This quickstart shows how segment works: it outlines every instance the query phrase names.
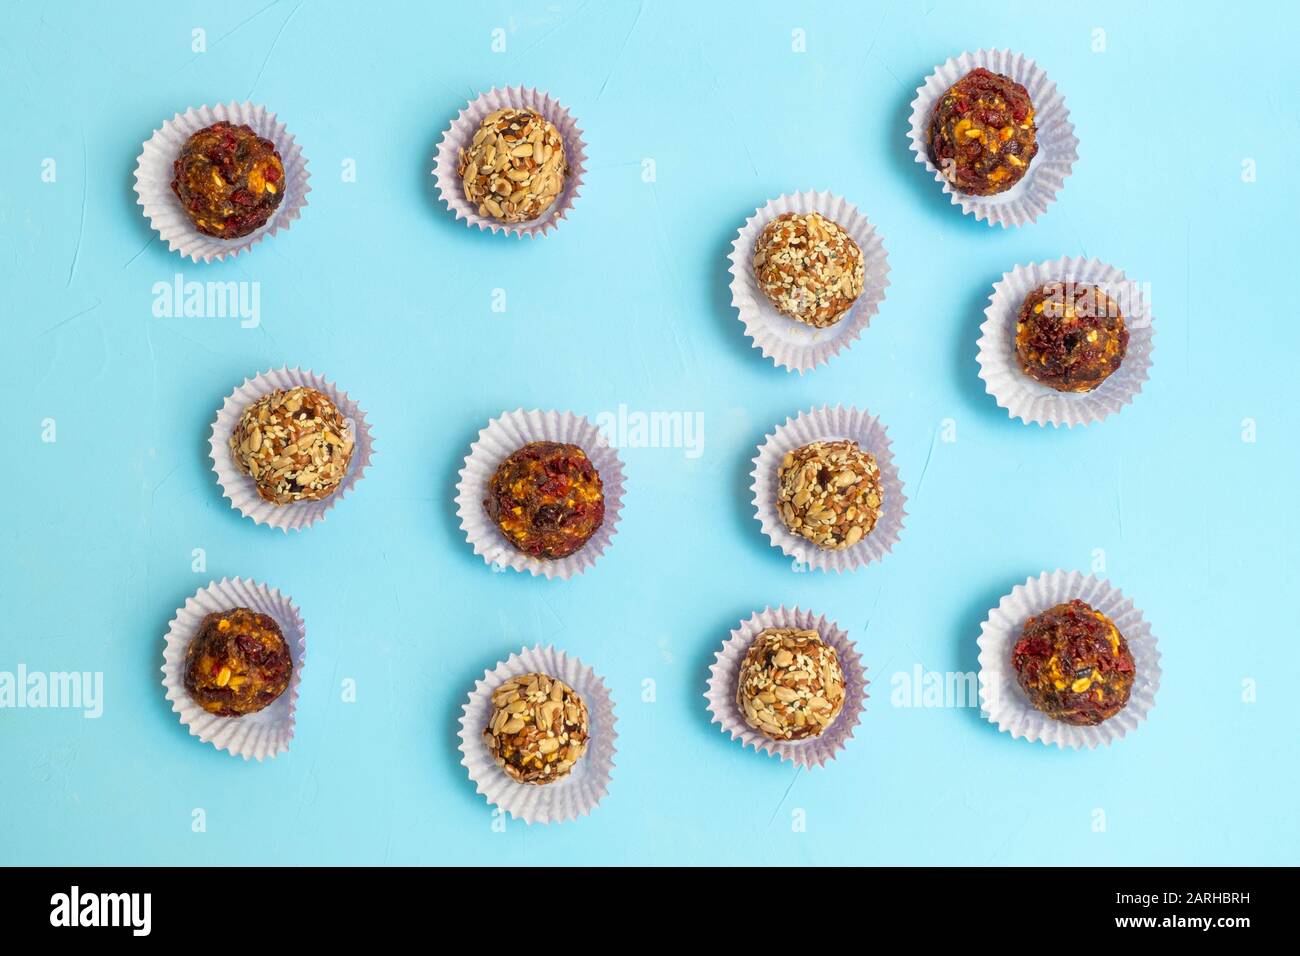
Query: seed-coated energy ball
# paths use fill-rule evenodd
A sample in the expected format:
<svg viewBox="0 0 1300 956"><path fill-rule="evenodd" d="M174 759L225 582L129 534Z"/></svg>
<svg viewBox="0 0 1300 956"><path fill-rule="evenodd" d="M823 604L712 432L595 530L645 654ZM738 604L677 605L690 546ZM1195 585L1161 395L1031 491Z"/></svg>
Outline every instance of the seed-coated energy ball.
<svg viewBox="0 0 1300 956"><path fill-rule="evenodd" d="M823 641L816 631L793 628L768 628L755 637L741 665L737 691L737 702L747 724L773 740L791 740L820 735L840 713L845 699L845 679L835 649Z"/></svg>
<svg viewBox="0 0 1300 956"><path fill-rule="evenodd" d="M568 169L562 136L553 124L532 110L507 108L489 113L482 121L469 147L460 149L458 168L467 200L477 206L479 215L508 223L520 223L536 219L553 205L564 187Z"/></svg>
<svg viewBox="0 0 1300 956"><path fill-rule="evenodd" d="M566 776L586 751L589 732L589 714L583 698L569 685L547 674L530 673L508 679L493 692L491 717L484 731L484 740L497 764L513 779L526 784L548 784Z"/></svg>
<svg viewBox="0 0 1300 956"><path fill-rule="evenodd" d="M857 545L874 528L880 516L883 502L883 489L876 458L850 440L815 442L786 453L778 471L777 510L787 528L821 548L839 550Z"/></svg>
<svg viewBox="0 0 1300 956"><path fill-rule="evenodd" d="M780 313L817 328L826 328L839 322L863 291L865 266L863 254L854 239L836 223L815 213L783 213L766 224L755 245L753 267L759 288Z"/></svg>
<svg viewBox="0 0 1300 956"><path fill-rule="evenodd" d="M306 386L271 392L246 407L229 439L229 445L237 467L254 479L260 497L279 506L298 501L324 499L334 492L346 476L354 445L348 424L332 401L320 391Z"/></svg>

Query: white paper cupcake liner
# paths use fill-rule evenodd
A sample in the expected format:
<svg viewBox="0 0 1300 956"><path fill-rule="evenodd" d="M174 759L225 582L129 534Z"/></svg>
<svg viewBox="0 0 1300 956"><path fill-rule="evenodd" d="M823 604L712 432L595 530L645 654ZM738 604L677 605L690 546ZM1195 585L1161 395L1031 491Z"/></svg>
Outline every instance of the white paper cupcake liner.
<svg viewBox="0 0 1300 956"><path fill-rule="evenodd" d="M489 670L475 684L463 709L460 733L462 761L477 789L490 803L526 823L566 822L590 814L607 792L613 773L616 738L614 704L604 681L588 667L552 647L525 648ZM589 716L588 748L567 776L545 785L518 783L496 764L482 736L492 711L491 697L495 689L511 677L536 672L560 679L574 689L587 705Z"/></svg>
<svg viewBox="0 0 1300 956"><path fill-rule="evenodd" d="M819 767L834 759L852 737L866 707L868 682L860 655L845 631L823 616L816 616L810 611L781 606L776 609L766 608L740 623L716 655L705 695L713 721L734 739L803 768ZM821 735L797 740L780 741L771 739L748 724L736 700L741 665L755 637L764 630L776 627L816 630L823 642L835 648L845 679L845 700L840 713Z"/></svg>
<svg viewBox="0 0 1300 956"><path fill-rule="evenodd" d="M484 230L520 237L526 235L533 238L544 236L564 219L578 197L585 173L586 145L581 132L568 110L544 91L519 86L492 89L471 102L460 112L438 144L432 171L440 197L457 219ZM478 214L477 206L466 199L458 169L460 149L469 147L483 118L496 110L508 107L531 109L552 123L561 135L569 168L562 191L552 205L536 219L521 223L504 223Z"/></svg>
<svg viewBox="0 0 1300 956"><path fill-rule="evenodd" d="M1034 222L1056 198L1078 157L1078 142L1063 98L1045 72L1030 59L1008 50L980 50L964 53L947 61L925 79L912 103L909 137L916 161L930 171L954 204L970 215L991 225L1018 226ZM1038 151L1023 178L1011 190L991 196L969 195L956 190L931 159L929 149L929 127L935 105L942 95L961 78L978 67L1008 76L1025 87L1033 103Z"/></svg>
<svg viewBox="0 0 1300 956"><path fill-rule="evenodd" d="M1152 363L1154 320L1141 284L1127 279L1123 271L1094 259L1063 257L1057 260L1018 266L995 283L978 344L979 375L1000 406L1008 410L1010 416L1032 424L1074 427L1100 421L1118 412L1140 393ZM1029 377L1020 368L1015 346L1015 328L1019 309L1030 292L1052 282L1072 282L1097 286L1119 305L1131 337L1121 366L1096 389L1083 393L1062 393Z"/></svg>
<svg viewBox="0 0 1300 956"><path fill-rule="evenodd" d="M196 262L220 261L250 249L263 239L289 227L307 204L306 196L310 189L306 158L286 127L262 106L246 102L192 108L167 121L144 143L135 172L135 190L146 217L170 249ZM236 239L221 239L203 234L191 222L171 188L174 162L191 134L220 121L247 126L275 145L283 163L285 176L285 195L267 223L249 235Z"/></svg>
<svg viewBox="0 0 1300 956"><path fill-rule="evenodd" d="M353 399L331 382L310 370L284 367L264 372L244 381L223 403L212 426L210 440L210 458L224 497L229 499L233 508L257 523L277 528L284 532L302 530L320 520L360 481L371 461L373 450L372 434L364 413ZM301 386L313 388L325 394L335 405L349 426L355 448L344 479L332 494L318 501L300 501L278 505L260 498L254 479L238 469L228 443L244 409L263 396L277 390L286 390Z"/></svg>
<svg viewBox="0 0 1300 956"><path fill-rule="evenodd" d="M602 431L586 418L569 412L516 409L491 420L472 444L459 475L456 500L461 526L475 552L495 569L511 568L550 578L567 579L593 566L611 543L619 520L624 490L623 462ZM490 519L484 505L492 476L501 462L523 446L537 440L574 444L583 449L601 477L606 511L601 527L579 551L563 559L545 559L526 555L515 548Z"/></svg>
<svg viewBox="0 0 1300 956"><path fill-rule="evenodd" d="M789 371L805 372L825 363L856 340L878 311L888 285L889 264L885 248L873 225L855 206L830 192L800 192L774 198L749 217L733 242L730 261L732 305L737 309L746 334L762 354ZM864 289L847 313L834 325L821 330L779 313L760 289L753 268L754 248L768 221L788 212L803 213L817 212L838 224L858 245L864 256Z"/></svg>
<svg viewBox="0 0 1300 956"><path fill-rule="evenodd" d="M774 546L807 567L825 571L847 571L882 560L899 540L905 516L906 498L900 476L894 463L886 427L867 411L851 407L824 407L800 413L777 428L758 448L751 474L753 498L757 519ZM823 549L787 528L777 510L778 471L786 453L813 442L851 439L876 458L879 469L883 495L881 515L872 531L856 544L841 550Z"/></svg>
<svg viewBox="0 0 1300 956"><path fill-rule="evenodd" d="M298 608L280 591L259 583L236 577L213 582L187 599L170 623L165 641L162 683L174 710L191 734L221 750L245 759L273 757L287 750L294 734L296 701L305 660L305 627ZM240 717L221 717L207 712L196 703L184 686L184 666L186 652L204 617L210 613L227 611L239 606L271 616L278 624L289 647L293 668L289 686L283 694L263 710Z"/></svg>
<svg viewBox="0 0 1300 956"><path fill-rule="evenodd" d="M1075 749L1111 743L1137 728L1153 707L1161 676L1160 657L1156 640L1142 614L1119 589L1096 577L1058 570L1025 581L1000 600L980 629L979 677L981 707L988 720L1014 737ZM1032 706L1021 689L1010 660L1027 618L1076 598L1084 601L1111 619L1126 639L1135 661L1136 673L1128 704L1116 715L1093 727L1077 726L1057 721Z"/></svg>

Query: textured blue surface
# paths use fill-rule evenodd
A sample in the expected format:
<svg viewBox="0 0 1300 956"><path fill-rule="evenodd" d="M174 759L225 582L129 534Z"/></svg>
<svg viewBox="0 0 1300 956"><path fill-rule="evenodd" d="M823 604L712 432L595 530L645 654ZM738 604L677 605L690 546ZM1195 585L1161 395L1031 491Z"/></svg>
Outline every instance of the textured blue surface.
<svg viewBox="0 0 1300 956"><path fill-rule="evenodd" d="M308 2L155 5L127 16L110 4L7 3L1 36L0 265L4 467L0 480L0 670L103 671L104 714L0 709L0 861L15 862L317 863L321 862L1132 863L1297 862L1297 623L1287 607L1297 558L1295 365L1300 335L1283 278L1295 273L1298 130L1290 4L1162 12L1153 5L936 5L623 3L380 5ZM895 673L971 671L980 621L1006 590L1047 568L1091 569L1094 561L1145 610L1163 649L1164 682L1150 722L1108 750L1064 753L1001 735L972 708L905 708L890 702ZM619 407L703 413L705 450L628 448L626 512L613 548L590 573L566 583L490 571L465 543L452 513L454 477L477 430L505 407L569 408L593 416ZM1157 328L1153 377L1135 404L1099 426L1060 432L1010 421L977 379L974 338L992 282L1013 265L1067 254L1099 256L1151 285ZM457 761L455 719L474 678L515 648L550 641L596 666L613 688L621 721L612 792L590 819L545 829L510 822L501 833ZM906 118L915 87L949 55L996 44L1036 57L1067 97L1082 156L1058 201L1035 226L1002 232L960 214L907 151ZM801 377L774 368L750 347L729 304L725 256L738 225L769 197L802 188L832 188L866 211L886 240L893 284L870 330L830 366ZM131 175L143 139L185 107L247 97L277 112L304 147L313 174L310 204L293 227L227 264L196 265L167 252L136 208ZM760 533L748 497L750 458L766 431L800 409L837 401L869 407L888 423L911 502L902 541L886 562L849 576L797 574ZM158 685L164 628L187 595L224 574L256 577L291 593L308 623L308 658L293 749L272 762L246 764L187 736ZM207 459L207 429L222 398L247 375L286 363L324 372L363 403L379 447L372 473L320 526L287 537L241 518L220 495ZM710 660L730 628L757 608L782 603L812 607L850 630L871 669L872 695L860 732L831 767L804 773L739 747L710 724L701 698ZM434 142L466 100L495 84L546 87L577 115L590 143L589 178L570 220L543 241L516 241L468 230L435 201L428 172ZM260 282L261 323L154 317L152 287L174 277ZM193 28L206 30L207 52L191 52ZM205 549L207 571L191 571L193 548Z"/></svg>

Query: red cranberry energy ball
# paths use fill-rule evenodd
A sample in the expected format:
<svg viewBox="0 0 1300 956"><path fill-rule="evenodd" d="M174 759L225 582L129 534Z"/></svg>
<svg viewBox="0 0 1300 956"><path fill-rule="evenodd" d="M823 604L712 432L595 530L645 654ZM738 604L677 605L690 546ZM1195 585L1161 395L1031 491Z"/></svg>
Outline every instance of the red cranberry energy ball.
<svg viewBox="0 0 1300 956"><path fill-rule="evenodd" d="M189 136L174 162L171 186L186 214L201 233L223 239L233 239L248 235L265 225L284 197L284 170L281 158L272 142L259 136L247 125L236 126L222 120Z"/></svg>
<svg viewBox="0 0 1300 956"><path fill-rule="evenodd" d="M778 470L777 510L787 529L823 549L840 550L854 546L874 528L881 514L884 494L876 458L852 440L815 442L786 453Z"/></svg>
<svg viewBox="0 0 1300 956"><path fill-rule="evenodd" d="M1086 392L1095 389L1120 367L1127 350L1129 335L1120 306L1103 291L1094 285L1069 282L1054 282L1032 292L1025 299L1018 313L1015 336L1016 352L1022 371L1035 380L1063 392Z"/></svg>
<svg viewBox="0 0 1300 956"><path fill-rule="evenodd" d="M209 614L202 621L196 635L187 649L184 666L184 686L196 703L209 713L224 717L239 717L260 711L272 703L287 689L292 672L292 662L288 646L278 624L267 615L243 607Z"/></svg>
<svg viewBox="0 0 1300 956"><path fill-rule="evenodd" d="M818 736L831 724L841 711L845 700L845 678L835 649L824 642L816 631L794 628L768 628L754 638L741 665L736 698L745 720L754 729L774 740L790 740Z"/></svg>
<svg viewBox="0 0 1300 956"><path fill-rule="evenodd" d="M816 328L825 328L836 324L852 306L864 287L864 257L855 240L835 222L814 213L783 213L766 224L755 245L753 267L759 288L780 313Z"/></svg>
<svg viewBox="0 0 1300 956"><path fill-rule="evenodd" d="M540 673L530 673L508 679L493 692L491 716L483 734L484 741L497 764L513 779L522 783L542 785L551 783L567 775L586 751L589 732L589 716L586 704L574 689L559 679Z"/></svg>
<svg viewBox="0 0 1300 956"><path fill-rule="evenodd" d="M563 189L568 169L562 136L553 124L532 110L507 108L489 113L482 121L469 147L460 149L458 168L466 199L477 206L479 215L508 223L520 223L536 219L552 206Z"/></svg>
<svg viewBox="0 0 1300 956"><path fill-rule="evenodd" d="M324 499L333 493L345 478L355 445L348 424L329 397L314 388L301 387L271 392L246 407L229 439L229 444L236 466L255 481L259 497L277 506L299 501Z"/></svg>
<svg viewBox="0 0 1300 956"><path fill-rule="evenodd" d="M1025 88L1007 76L978 67L958 81L941 96L935 108L929 129L930 156L933 162L958 191L974 195L991 195L1009 190L1024 176L1038 149L1033 105Z"/></svg>
<svg viewBox="0 0 1300 956"><path fill-rule="evenodd" d="M1073 725L1096 725L1118 713L1127 704L1136 674L1135 660L1124 637L1109 618L1080 599L1055 606L1025 621L1022 635L1013 648L1012 662L1019 684L1032 706L1056 720Z"/></svg>
<svg viewBox="0 0 1300 956"><path fill-rule="evenodd" d="M572 444L542 441L528 444L514 452L499 465L490 482L488 495L484 502L487 514L513 546L527 555L547 559L559 559L571 555L583 547L602 525L605 513L603 487L599 473L581 448Z"/></svg>

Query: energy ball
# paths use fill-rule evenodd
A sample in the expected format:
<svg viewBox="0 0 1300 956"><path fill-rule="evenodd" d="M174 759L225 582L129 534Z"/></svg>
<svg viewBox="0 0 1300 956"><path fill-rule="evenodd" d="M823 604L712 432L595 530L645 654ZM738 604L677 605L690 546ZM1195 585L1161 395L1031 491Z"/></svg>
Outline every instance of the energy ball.
<svg viewBox="0 0 1300 956"><path fill-rule="evenodd" d="M333 402L321 392L308 386L270 392L245 408L229 439L229 446L237 467L255 481L259 497L278 506L304 500L320 500L331 495L345 478L354 447L350 428Z"/></svg>
<svg viewBox="0 0 1300 956"><path fill-rule="evenodd" d="M930 156L935 165L959 192L974 195L994 195L1010 189L1022 179L1038 150L1033 105L1025 87L1004 75L978 68L965 75L941 96L934 110L929 129Z"/></svg>
<svg viewBox="0 0 1300 956"><path fill-rule="evenodd" d="M207 615L202 621L196 635L187 649L184 667L184 686L194 700L207 712L224 717L239 717L260 711L275 701L287 689L292 672L290 651L278 624L267 615L241 607Z"/></svg>
<svg viewBox="0 0 1300 956"><path fill-rule="evenodd" d="M767 222L755 245L753 267L759 288L780 313L816 328L825 328L836 324L852 306L864 288L864 258L858 243L836 223L815 213L785 213Z"/></svg>
<svg viewBox="0 0 1300 956"><path fill-rule="evenodd" d="M841 712L845 698L845 678L835 649L824 643L816 631L793 628L768 628L755 637L741 665L736 700L747 724L773 740L794 740L820 735Z"/></svg>
<svg viewBox="0 0 1300 956"><path fill-rule="evenodd" d="M508 679L493 692L491 717L484 731L484 740L495 761L511 778L522 783L539 785L551 783L567 775L586 750L589 733L589 716L585 702L576 691L559 679L540 673L530 673Z"/></svg>
<svg viewBox="0 0 1300 956"><path fill-rule="evenodd" d="M458 168L467 200L477 205L479 215L508 223L519 223L536 219L552 206L563 189L568 169L562 136L553 124L532 110L507 108L489 113L482 121L469 147L460 149Z"/></svg>
<svg viewBox="0 0 1300 956"><path fill-rule="evenodd" d="M1120 367L1127 350L1129 335L1119 305L1097 286L1070 282L1054 282L1034 291L1027 296L1018 313L1015 337L1017 355L1022 371L1035 380L1061 392L1087 392L1097 387Z"/></svg>
<svg viewBox="0 0 1300 956"><path fill-rule="evenodd" d="M484 504L487 514L514 547L527 555L545 559L564 558L578 551L602 527L605 511L603 488L599 473L581 448L572 444L542 441L528 444L514 452L499 465L491 479Z"/></svg>
<svg viewBox="0 0 1300 956"><path fill-rule="evenodd" d="M786 453L778 470L777 510L787 529L821 548L839 550L854 546L874 528L881 514L884 493L876 458L850 440L815 442Z"/></svg>
<svg viewBox="0 0 1300 956"><path fill-rule="evenodd" d="M1020 685L1031 705L1056 720L1073 725L1096 725L1118 713L1128 703L1136 672L1134 658L1124 637L1109 618L1083 601L1076 599L1055 606L1025 621L1022 634L1012 651L1012 664Z"/></svg>
<svg viewBox="0 0 1300 956"><path fill-rule="evenodd" d="M248 235L265 225L284 198L284 170L281 158L272 142L259 136L251 127L221 121L196 132L189 137L174 162L171 186L187 216L200 232L221 239L234 239Z"/></svg>

